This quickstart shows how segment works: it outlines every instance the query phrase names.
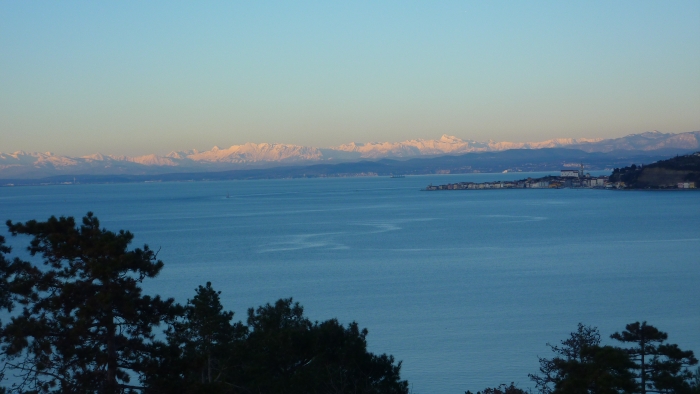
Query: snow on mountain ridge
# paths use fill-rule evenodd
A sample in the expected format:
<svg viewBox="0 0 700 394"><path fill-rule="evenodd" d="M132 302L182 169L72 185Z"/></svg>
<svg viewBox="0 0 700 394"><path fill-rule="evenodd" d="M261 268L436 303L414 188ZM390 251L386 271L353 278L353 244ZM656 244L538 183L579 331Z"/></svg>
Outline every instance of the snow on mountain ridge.
<svg viewBox="0 0 700 394"><path fill-rule="evenodd" d="M571 146L589 152L597 151L604 152L609 152L615 150L640 150L647 151L670 148L694 150L700 148L700 131L674 134L655 131L633 134L619 138L603 140L597 143L591 144L579 144Z"/></svg>
<svg viewBox="0 0 700 394"><path fill-rule="evenodd" d="M286 144L264 143L259 144L251 143L247 143L243 145L234 145L226 149L221 149L215 146L209 151L193 153L185 156L188 159L198 162L246 163L248 162L275 161L292 161L320 160L323 158L319 149L317 148Z"/></svg>
<svg viewBox="0 0 700 394"><path fill-rule="evenodd" d="M463 140L457 137L444 134L439 140L431 140L417 139L394 143L386 142L374 142L363 144L353 143L341 145L332 149L344 151L360 152L363 158L396 157L401 157L423 155L454 154L476 152L497 151L511 149L535 149L557 147L585 143L599 142L603 139L592 139L582 138L578 139L566 138L555 139L538 142L496 142L492 141L482 142L471 140Z"/></svg>
<svg viewBox="0 0 700 394"><path fill-rule="evenodd" d="M54 166L68 166L76 164L76 159L65 156L59 156L55 155L51 152L36 152L28 153L24 151L17 151L12 153L0 153L0 165L5 166L30 165L37 167Z"/></svg>
<svg viewBox="0 0 700 394"><path fill-rule="evenodd" d="M488 147L492 150L525 149L534 149L551 148L568 146L589 143L596 143L604 140L601 138L595 138L591 139L587 138L581 138L577 139L569 138L558 138L556 139L552 139L539 142L525 142L521 143L507 142L490 142Z"/></svg>
<svg viewBox="0 0 700 394"><path fill-rule="evenodd" d="M153 154L141 156L136 157L122 156L109 156L113 159L119 161L126 161L143 165L150 166L178 166L178 162L172 158L160 156Z"/></svg>
<svg viewBox="0 0 700 394"><path fill-rule="evenodd" d="M700 131L675 134L653 131L612 139L560 138L537 142L505 142L464 140L457 137L444 134L437 140L416 139L399 142L379 142L357 143L353 142L330 148L319 148L289 144L269 143L249 143L222 148L216 146L206 151L191 150L171 152L164 156L153 154L133 157L129 156L105 155L99 153L78 157L59 156L49 152L39 152L29 153L22 151L11 153L0 153L0 176L16 176L26 174L45 175L57 172L62 173L69 170L74 173L112 172L125 173L137 173L145 171L167 171L199 171L209 169L226 169L268 165L275 163L335 162L361 159L400 158L500 151L512 149L535 149L565 147L579 149L589 152L606 152L614 150L652 150L670 148L691 150L700 148Z"/></svg>

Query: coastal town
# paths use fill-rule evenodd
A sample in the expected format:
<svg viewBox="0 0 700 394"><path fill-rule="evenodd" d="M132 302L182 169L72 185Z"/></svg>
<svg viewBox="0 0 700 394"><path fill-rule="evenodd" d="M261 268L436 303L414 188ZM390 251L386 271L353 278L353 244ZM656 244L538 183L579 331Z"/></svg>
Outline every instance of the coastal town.
<svg viewBox="0 0 700 394"><path fill-rule="evenodd" d="M559 176L549 176L538 178L528 178L520 180L510 181L478 182L466 182L452 183L441 185L428 185L423 191L452 190L469 190L492 189L516 189L521 188L544 189L578 188L599 189L626 189L625 182L611 182L609 176L593 176L589 173L584 173L584 168L582 164L578 169L562 169ZM679 182L676 186L677 189L696 189L695 182Z"/></svg>

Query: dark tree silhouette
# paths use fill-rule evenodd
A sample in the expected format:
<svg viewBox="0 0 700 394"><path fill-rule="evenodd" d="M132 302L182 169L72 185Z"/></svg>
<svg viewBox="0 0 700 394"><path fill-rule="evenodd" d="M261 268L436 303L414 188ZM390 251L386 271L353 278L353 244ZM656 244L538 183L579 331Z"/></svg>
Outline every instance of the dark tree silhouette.
<svg viewBox="0 0 700 394"><path fill-rule="evenodd" d="M6 259L5 255L11 253L11 248L5 245L5 238L0 235L0 309L4 309L11 311L13 307L12 296L9 288L10 284L9 283L10 278L9 271L11 262ZM4 381L6 365L0 368L0 382ZM0 387L0 394L4 394L6 392L5 388ZM0 330L2 326L2 322L0 320Z"/></svg>
<svg viewBox="0 0 700 394"><path fill-rule="evenodd" d="M389 355L375 355L367 351L367 330L360 330L355 322L345 327L333 319L315 324L305 317L301 305L286 299L248 311L248 326L231 322L234 313L224 311L217 291L209 283L196 289L196 295L184 306L175 305L173 301L143 295L140 286L145 279L155 277L164 265L148 247L128 250L134 235L126 231L112 232L101 228L97 218L89 212L78 227L72 217L51 217L45 222L7 223L11 234L31 236L28 249L33 261L44 261L41 265L15 258L11 261L4 256L11 251L0 236L0 307L8 311L9 322L0 328L0 378L9 370L18 378L9 391L20 393L176 393L347 393L406 394L408 383L400 379L400 365ZM156 341L153 330L165 328L165 341ZM143 386L132 386L131 380L138 376Z"/></svg>
<svg viewBox="0 0 700 394"><path fill-rule="evenodd" d="M692 351L683 351L675 344L664 344L669 335L644 322L637 322L626 325L625 331L613 333L611 338L624 343L634 344L626 350L635 363L634 368L637 372L639 383L638 392L644 394L648 392L665 393L680 393L690 391L693 373L687 368L698 363Z"/></svg>
<svg viewBox="0 0 700 394"><path fill-rule="evenodd" d="M0 331L4 363L21 379L12 389L19 392L87 392L116 393L130 390L130 377L138 371L139 360L153 336L152 329L161 323L170 311L172 301L142 295L140 285L144 279L155 277L164 265L147 245L140 249L127 249L133 238L131 233L123 230L116 233L101 228L98 219L89 212L78 227L72 217L51 217L45 222L29 221L25 223L6 222L12 236L27 235L32 237L28 249L32 256L41 256L44 267L16 259L11 264L1 263L5 290L14 303L22 307Z"/></svg>
<svg viewBox="0 0 700 394"><path fill-rule="evenodd" d="M147 366L143 381L149 392L160 393L198 393L202 392L215 393L235 392L236 383L239 379L241 342L247 334L247 328L240 323L231 324L234 312L224 311L220 301L220 292L214 290L209 281L205 286L198 286L194 299L188 300L186 307L177 307L179 316L166 331L167 343L155 342L150 359L146 360Z"/></svg>
<svg viewBox="0 0 700 394"><path fill-rule="evenodd" d="M168 331L168 343L155 343L152 359L146 369L144 384L150 393L252 393L269 394L336 393L403 394L408 393L407 382L400 380L400 363L395 363L393 357L386 355L375 355L367 351L367 330L360 330L356 322L344 327L334 319L315 324L304 316L303 308L291 299L284 299L248 311L247 327L239 323L231 324L232 312L224 312L219 302L219 295L208 282L206 287L200 286L194 299L190 300L181 319L174 323Z"/></svg>
<svg viewBox="0 0 700 394"><path fill-rule="evenodd" d="M504 384L498 386L493 388L487 388L481 391L479 391L475 394L528 394L528 392L524 390L519 388L512 382L509 386ZM474 394L470 391L466 391L465 394Z"/></svg>
<svg viewBox="0 0 700 394"><path fill-rule="evenodd" d="M251 392L270 393L356 393L397 394L408 393L408 382L400 380L400 363L394 364L394 357L383 354L378 356L367 351L367 329L360 330L356 322L344 327L334 319L320 323L313 323L303 316L303 308L290 298L277 301L274 305L268 304L248 311L248 325L250 333L246 341L247 359L244 372L248 379L245 384Z"/></svg>
<svg viewBox="0 0 700 394"><path fill-rule="evenodd" d="M6 259L5 255L11 252L11 248L5 245L5 238L0 235L0 309L11 309L13 305L11 293L9 289L8 277L9 273L10 262Z"/></svg>
<svg viewBox="0 0 700 394"><path fill-rule="evenodd" d="M554 362L559 372L559 379L555 382L553 394L606 394L633 393L636 387L633 373L629 371L634 366L626 352L621 349L609 346L593 346L582 348L579 359L555 359Z"/></svg>
<svg viewBox="0 0 700 394"><path fill-rule="evenodd" d="M607 346L600 347L600 335L597 328L579 324L576 332L571 333L569 338L562 341L560 346L547 344L556 356L550 359L540 357L540 375L529 374L530 378L535 384L538 391L543 394L570 393L627 393L632 392L634 385L633 375L628 371L633 365L624 351Z"/></svg>
<svg viewBox="0 0 700 394"><path fill-rule="evenodd" d="M184 310L184 315L182 321L176 321L168 332L168 341L184 348L185 357L195 362L193 372L202 383L214 383L220 381L227 369L226 359L231 357L234 350L232 346L235 340L240 339L244 336L247 330L240 324L231 324L234 313L229 311L224 311L219 298L220 293L213 289L209 281L205 286L199 286L193 299L189 300Z"/></svg>
<svg viewBox="0 0 700 394"><path fill-rule="evenodd" d="M692 394L700 394L700 367L697 367L690 382L691 389L690 392Z"/></svg>
<svg viewBox="0 0 700 394"><path fill-rule="evenodd" d="M565 340L560 341L560 345L555 345L547 344L555 355L555 358L551 358L538 357L540 365L540 374L528 374L529 378L534 382L538 391L543 394L549 394L553 392L555 383L561 379L561 372L557 364L556 360L562 360L566 361L573 360L583 361L582 350L588 347L598 346L600 343L600 333L596 327L587 326L579 323L576 332L571 332L570 337Z"/></svg>

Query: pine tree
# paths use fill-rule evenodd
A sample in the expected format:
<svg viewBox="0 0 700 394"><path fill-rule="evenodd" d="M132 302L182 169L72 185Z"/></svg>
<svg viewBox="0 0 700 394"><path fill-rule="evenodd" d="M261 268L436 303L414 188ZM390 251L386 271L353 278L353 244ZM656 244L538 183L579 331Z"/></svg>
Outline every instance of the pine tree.
<svg viewBox="0 0 700 394"><path fill-rule="evenodd" d="M303 307L289 299L282 299L248 311L247 327L240 323L230 324L233 313L224 311L219 300L219 294L208 284L197 289L197 294L183 309L182 316L168 329L168 343L157 343L144 380L147 393L167 394L214 393L221 394L236 393L287 394L332 393L403 394L408 393L408 383L400 379L400 362L396 364L393 357L385 354L376 355L367 351L367 330L361 330L355 322L344 327L335 319L313 323L303 315Z"/></svg>
<svg viewBox="0 0 700 394"><path fill-rule="evenodd" d="M212 383L220 381L227 368L226 361L231 355L233 341L242 337L246 330L240 324L234 325L230 324L234 313L229 311L224 311L219 298L220 292L215 291L211 286L211 282L207 282L206 286L199 286L193 299L189 300L184 310L184 320L174 324L168 335L169 342L183 346L185 351L198 367L197 375L202 383Z"/></svg>
<svg viewBox="0 0 700 394"><path fill-rule="evenodd" d="M555 384L554 394L612 394L633 393L635 388L634 376L630 369L634 366L626 352L621 349L609 346L594 346L582 348L580 359L566 360L562 359L554 360L561 378Z"/></svg>
<svg viewBox="0 0 700 394"><path fill-rule="evenodd" d="M13 304L11 300L11 294L9 290L8 276L8 272L10 263L5 257L5 255L11 252L11 248L5 245L5 238L2 236L0 236L0 308L4 309L8 309L12 308Z"/></svg>
<svg viewBox="0 0 700 394"><path fill-rule="evenodd" d="M576 332L572 332L568 339L560 341L560 345L555 345L547 344L555 355L553 358L538 357L540 365L540 375L534 374L528 374L529 378L534 382L536 387L541 394L551 394L554 389L554 383L561 379L560 375L560 371L556 364L555 360L577 360L581 361L581 350L587 347L598 346L600 343L600 334L597 328L589 326L579 323Z"/></svg>
<svg viewBox="0 0 700 394"><path fill-rule="evenodd" d="M509 386L505 384L502 384L496 387L491 388L487 388L481 391L477 391L477 394L528 394L528 392L524 390L519 388L512 382ZM465 394L474 394L470 391L466 391Z"/></svg>
<svg viewBox="0 0 700 394"><path fill-rule="evenodd" d="M687 368L698 363L692 351L683 351L675 344L664 344L669 335L644 322L637 322L626 325L625 331L612 334L610 338L626 343L634 344L635 346L626 350L635 363L634 369L638 371L637 376L639 383L638 392L644 394L648 392L663 393L682 393L690 390L690 381L694 375Z"/></svg>
<svg viewBox="0 0 700 394"><path fill-rule="evenodd" d="M697 367L694 372L690 383L691 388L690 393L693 394L700 394L700 367Z"/></svg>
<svg viewBox="0 0 700 394"><path fill-rule="evenodd" d="M631 393L635 387L633 377L629 370L633 366L627 354L620 349L607 346L600 346L600 335L597 328L583 325L579 323L577 331L570 334L568 339L561 341L561 346L548 345L556 356L552 358L539 358L541 375L529 375L530 379L535 382L536 387L541 394L573 393L589 394L600 393Z"/></svg>
<svg viewBox="0 0 700 394"><path fill-rule="evenodd" d="M164 265L148 246L128 250L134 235L123 230L116 233L100 228L99 220L89 212L78 227L72 217L49 218L46 222L28 221L24 223L6 222L12 236L27 235L32 237L27 249L32 256L41 256L44 267L16 259L10 264L2 264L2 277L7 282L6 291L21 310L13 314L9 323L0 332L5 364L21 379L13 388L19 392L47 392L118 393L128 391L135 386L129 385L132 376L139 373L139 360L148 349L148 344L153 338L152 330L170 315L172 301L143 295L140 285L146 278L154 278Z"/></svg>
<svg viewBox="0 0 700 394"><path fill-rule="evenodd" d="M230 323L235 313L224 310L220 302L220 292L214 290L209 281L205 286L199 286L196 290L196 295L183 307L178 307L178 317L166 331L167 343L159 342L154 345L155 350L143 382L149 387L148 392L163 393L228 393L235 386L237 369L241 361L238 346L247 333L247 328L240 323Z"/></svg>
<svg viewBox="0 0 700 394"><path fill-rule="evenodd" d="M396 363L393 357L385 354L376 355L367 351L367 329L360 329L356 322L344 327L335 319L313 323L303 315L303 307L289 299L279 299L275 304L268 304L248 311L248 325L250 332L246 340L247 359L244 368L246 379L244 385L250 392L298 394L307 393L347 393L408 394L408 383L400 379L401 362Z"/></svg>
<svg viewBox="0 0 700 394"><path fill-rule="evenodd" d="M0 235L0 309L4 309L11 310L13 306L12 297L9 287L9 268L11 263L6 259L5 255L11 253L11 248L5 245L5 238ZM0 370L0 383L5 379L5 370L7 366L5 365ZM5 388L0 388L0 394L4 394L6 392ZM0 320L0 330L2 326L2 322Z"/></svg>

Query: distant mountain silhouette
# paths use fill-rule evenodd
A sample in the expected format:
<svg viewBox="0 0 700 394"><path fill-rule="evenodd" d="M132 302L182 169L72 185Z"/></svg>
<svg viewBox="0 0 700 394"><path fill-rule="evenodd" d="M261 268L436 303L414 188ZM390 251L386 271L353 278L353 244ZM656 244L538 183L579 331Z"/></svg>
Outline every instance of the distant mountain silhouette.
<svg viewBox="0 0 700 394"><path fill-rule="evenodd" d="M363 160L404 159L482 152L500 152L508 150L536 150L552 148L563 148L580 150L588 153L637 151L646 152L664 151L687 152L700 149L700 131L676 134L656 132L629 135L614 139L554 139L545 141L524 143L463 140L453 136L443 135L439 140L428 140L418 139L394 143L390 142L350 143L331 148L319 148L285 144L251 143L236 145L223 149L217 147L201 152L196 150L173 152L165 156L149 155L134 157L96 154L79 157L60 156L50 153L28 153L24 152L0 153L0 179L19 179L66 175L154 175L168 173L213 172L229 170L261 169L282 166L357 162Z"/></svg>
<svg viewBox="0 0 700 394"><path fill-rule="evenodd" d="M609 152L617 150L634 150L651 151L665 149L671 149L694 150L700 149L700 131L675 134L655 131L638 134L632 134L621 138L611 139L607 139L596 142L573 144L568 147L572 148L579 149L589 152Z"/></svg>
<svg viewBox="0 0 700 394"><path fill-rule="evenodd" d="M639 151L586 152L581 150L560 148L544 148L542 149L517 149L498 152L477 152L428 158L367 160L334 164L292 165L267 168L198 172L176 172L156 174L99 174L57 175L36 179L17 178L0 180L0 185L15 185L76 183L99 183L220 180L305 178L355 176L421 175L432 174L491 173L507 171L511 172L558 171L563 168L577 167L582 163L587 170L609 170L634 164L651 163L682 152L676 149L666 149L651 151Z"/></svg>

